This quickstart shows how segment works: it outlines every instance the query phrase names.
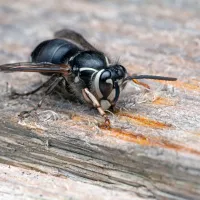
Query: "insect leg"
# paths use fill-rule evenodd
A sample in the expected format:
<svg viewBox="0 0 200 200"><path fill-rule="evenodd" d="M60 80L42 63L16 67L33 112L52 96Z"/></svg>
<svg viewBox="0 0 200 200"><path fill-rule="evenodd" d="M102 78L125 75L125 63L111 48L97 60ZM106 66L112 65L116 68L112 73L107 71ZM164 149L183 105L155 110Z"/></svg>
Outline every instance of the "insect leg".
<svg viewBox="0 0 200 200"><path fill-rule="evenodd" d="M19 96L27 96L33 94L37 92L44 87L47 87L51 82L52 80L53 82L54 78L58 75L55 74L53 75L45 82L44 83L33 90L25 93L19 93L14 91L12 94L12 96L16 96L14 95Z"/></svg>
<svg viewBox="0 0 200 200"><path fill-rule="evenodd" d="M36 106L32 109L28 111L24 111L19 114L19 117L22 118L26 118L31 115L30 114L30 113L37 110L39 108L40 108L44 100L47 96L51 94L56 87L63 79L63 77L57 77L49 86L45 92L42 98Z"/></svg>
<svg viewBox="0 0 200 200"><path fill-rule="evenodd" d="M63 79L63 77L59 77L55 79L53 83L52 81L52 83L47 89L45 92L44 96L43 97L38 104L38 107L41 107L42 103L46 97L46 96L51 94L55 88Z"/></svg>
<svg viewBox="0 0 200 200"><path fill-rule="evenodd" d="M89 102L89 100L98 111L101 115L102 116L103 116L105 120L105 124L106 128L109 128L110 126L110 121L107 115L100 105L100 104L96 98L88 89L89 88L84 88L82 91L83 95L87 102Z"/></svg>

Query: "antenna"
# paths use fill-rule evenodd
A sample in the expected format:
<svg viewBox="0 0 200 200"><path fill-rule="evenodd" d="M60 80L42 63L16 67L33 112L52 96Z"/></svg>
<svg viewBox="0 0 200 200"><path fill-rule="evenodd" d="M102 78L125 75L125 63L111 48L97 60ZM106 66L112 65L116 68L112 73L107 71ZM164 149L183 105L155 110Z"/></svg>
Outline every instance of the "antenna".
<svg viewBox="0 0 200 200"><path fill-rule="evenodd" d="M149 75L139 75L133 74L135 75L129 76L126 78L125 79L125 80L140 79L150 79L161 80L172 81L176 81L177 79L178 78L170 77L159 76Z"/></svg>

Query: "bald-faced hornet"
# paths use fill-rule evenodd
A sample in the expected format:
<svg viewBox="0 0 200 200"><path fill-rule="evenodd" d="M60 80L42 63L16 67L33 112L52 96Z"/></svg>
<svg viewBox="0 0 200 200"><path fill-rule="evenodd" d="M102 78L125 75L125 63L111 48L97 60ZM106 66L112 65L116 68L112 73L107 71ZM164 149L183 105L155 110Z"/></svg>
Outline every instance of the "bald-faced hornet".
<svg viewBox="0 0 200 200"><path fill-rule="evenodd" d="M38 91L43 87L47 87L43 98L35 109L41 106L43 99L48 95L56 88L57 88L66 96L73 99L76 98L82 103L86 103L90 104L98 110L101 115L105 118L105 123L109 125L110 123L105 111L110 108L114 107L119 97L121 92L129 81L133 81L137 83L136 79L155 79L160 80L175 81L176 78L158 76L144 75L129 75L125 67L119 64L111 64L109 59L105 55L105 54L99 51L85 40L82 35L70 30L66 29L55 33L55 39L47 40L39 44L33 51L31 55L31 62L24 62L0 65L0 71L5 72L39 72L45 75L51 76L47 81L33 91L19 95L27 95L32 94ZM27 112L26 110L23 114Z"/></svg>

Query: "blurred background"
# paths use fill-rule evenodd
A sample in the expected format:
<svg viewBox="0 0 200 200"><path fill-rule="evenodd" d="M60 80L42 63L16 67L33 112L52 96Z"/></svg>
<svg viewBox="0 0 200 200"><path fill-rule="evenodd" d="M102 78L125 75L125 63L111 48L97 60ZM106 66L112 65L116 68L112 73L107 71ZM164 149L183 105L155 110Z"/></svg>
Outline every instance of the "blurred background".
<svg viewBox="0 0 200 200"><path fill-rule="evenodd" d="M77 104L64 100L52 100L43 109L51 109L60 114L63 120L52 122L47 126L48 134L56 138L58 133L65 139L72 139L73 147L76 148L76 140L71 137L83 138L83 144L93 148L96 141L102 140L103 145L109 145L105 152L105 160L110 162L114 166L114 159L118 163L118 156L106 152L112 145L116 145L116 154L121 153L123 149L127 150L122 157L130 160L130 168L127 163L121 160L121 165L127 165L133 177L130 181L128 175L119 177L115 170L112 174L106 164L100 164L100 172L105 173L106 180L114 176L113 180L122 181L116 184L126 189L131 186L127 199L132 199L133 193L129 194L133 189L144 196L149 198L155 195L165 196L165 199L195 199L199 197L199 161L200 143L199 139L200 127L200 40L200 0L73 0L0 0L0 64L15 62L28 61L33 48L44 40L53 38L54 32L66 28L74 30L82 34L94 46L104 52L115 62L119 62L126 67L130 73L149 74L177 77L179 81L168 83L150 81L152 90L148 94L140 91L137 93L133 90L119 101L119 107L129 112L130 117L125 119L119 116L111 117L114 126L126 129L129 132L121 137L111 136L103 129L100 136L92 131L87 131L82 125L91 128L93 122L95 123L103 119L87 106ZM41 74L27 73L14 73L6 74L0 73L0 116L8 121L12 119L12 123L16 125L18 119L17 114L34 106L41 99L37 94L25 98L9 99L7 93L8 85L13 87L22 92L28 90L44 78ZM77 183L73 182L72 186L68 183L62 187L62 182L72 180L59 177L47 187L43 178L35 175L23 181L25 186L20 188L13 181L13 177L18 178L24 171L17 173L13 171L14 176L8 176L14 168L6 166L5 173L1 173L0 181L6 186L2 189L0 183L0 191L16 191L17 196L18 192L22 195L32 193L34 200L37 193L32 188L43 188L45 194L61 195L67 193L68 187L75 192L75 196L81 194L80 189L84 189L81 184L76 187ZM145 146L146 141L151 141L151 136L160 138L159 142L163 145L166 140L170 145L161 148L155 145L149 152L150 146ZM13 140L6 140L3 135L1 142L12 152L7 154L17 160L14 149L9 148L13 145ZM89 194L93 193L93 198L98 199L95 191L100 191L98 197L101 197L102 193L108 195L107 191L96 189ZM151 126L157 122L170 127L165 129ZM138 135L146 138L144 145L139 145L134 142L141 139ZM121 140L133 135L136 139L131 142ZM70 117L73 112L75 116L84 115L79 121ZM109 192L110 199L116 199L117 193ZM82 168L87 169L87 164L94 161L92 156ZM38 183L32 182L31 188L26 189L30 185L25 183L34 179ZM68 168L66 164L64 176L68 176ZM182 145L182 148L175 148L174 144ZM125 199L122 192L118 199ZM91 124L81 119L92 120ZM81 180L83 174L77 170ZM95 180L91 180L99 184L99 179ZM43 136L38 130L38 137ZM7 146L5 141L12 141ZM99 145L94 151L99 152ZM54 174L61 173L58 169ZM79 162L75 160L72 166ZM166 156L171 152L173 156ZM18 162L22 164L20 156ZM124 187L125 179L128 183ZM88 197L88 191L84 191ZM66 111L64 114L59 110ZM191 156L197 155L195 159ZM22 149L26 152L26 148Z"/></svg>
<svg viewBox="0 0 200 200"><path fill-rule="evenodd" d="M137 70L137 72L156 73L163 75L171 75L175 74L180 77L189 76L196 76L197 65L200 61L199 57L200 33L200 25L199 16L200 2L197 0L178 0L174 1L170 0L113 0L109 1L91 0L79 0L75 1L65 0L31 0L27 1L23 0L16 1L12 0L1 0L0 3L0 47L1 63L27 60L32 49L41 41L47 39L52 38L55 31L65 28L69 28L81 33L95 46L108 54L115 61L119 60L125 65L132 70ZM183 70L181 65L186 61L187 67ZM163 64L158 66L158 61ZM193 67L194 71L188 70Z"/></svg>

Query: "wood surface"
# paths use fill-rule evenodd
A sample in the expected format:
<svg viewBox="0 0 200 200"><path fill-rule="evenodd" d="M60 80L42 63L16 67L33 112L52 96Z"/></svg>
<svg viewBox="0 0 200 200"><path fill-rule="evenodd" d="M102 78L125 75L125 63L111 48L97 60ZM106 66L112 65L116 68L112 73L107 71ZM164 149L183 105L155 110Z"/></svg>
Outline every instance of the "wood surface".
<svg viewBox="0 0 200 200"><path fill-rule="evenodd" d="M33 48L40 42L53 37L54 32L64 28L69 28L81 33L97 48L105 52L115 62L119 62L126 67L130 73L159 75L177 77L178 81L174 82L156 81L149 80L143 82L151 86L150 91L130 83L120 97L117 107L119 111L115 113L108 113L111 120L111 129L104 129L99 126L103 121L96 110L84 105L66 100L55 95L49 97L38 111L30 117L24 120L19 119L18 114L22 111L31 109L41 98L42 92L27 97L13 98L8 97L13 89L21 92L32 90L47 78L37 73L18 73L6 74L0 73L0 160L1 164L0 183L0 199L53 199L58 198L87 199L90 194L97 199L137 199L199 199L200 193L200 53L200 22L199 17L200 2L196 0L179 0L175 1L165 0L130 1L126 0L99 1L37 0L24 1L0 0L0 64L27 61ZM31 176L26 180L20 174L24 171L38 176L39 183ZM62 184L74 184L69 190L62 188ZM54 182L57 186L46 184L47 179ZM20 184L20 193L16 192L18 187ZM30 181L35 187L31 190ZM90 186L95 190L89 190Z"/></svg>

